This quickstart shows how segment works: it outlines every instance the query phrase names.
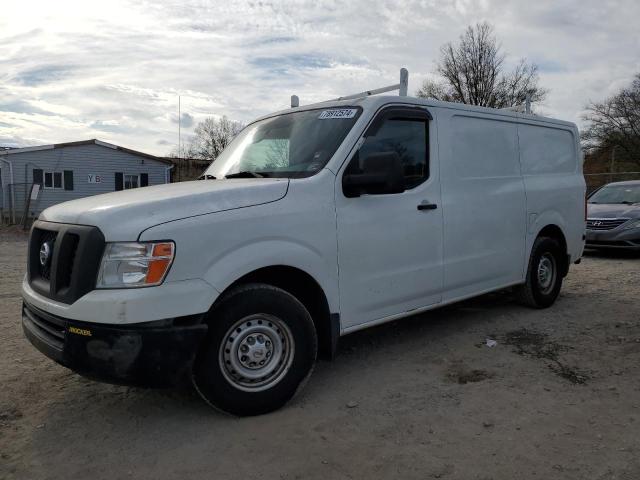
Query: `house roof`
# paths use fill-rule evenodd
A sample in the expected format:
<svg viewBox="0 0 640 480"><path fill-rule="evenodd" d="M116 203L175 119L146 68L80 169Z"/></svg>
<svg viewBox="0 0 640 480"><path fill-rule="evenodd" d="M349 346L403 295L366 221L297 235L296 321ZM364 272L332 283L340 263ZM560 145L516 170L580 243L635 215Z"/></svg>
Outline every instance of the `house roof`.
<svg viewBox="0 0 640 480"><path fill-rule="evenodd" d="M0 155L9 155L27 152L55 149L83 145L90 145L94 144L100 146L129 153L135 155L167 164L172 164L172 162L162 157L158 157L153 155L130 149L96 139L45 145L20 148L12 148L5 150L0 150Z"/></svg>
<svg viewBox="0 0 640 480"><path fill-rule="evenodd" d="M198 163L209 164L213 161L210 159L206 159L190 157L160 157L172 163L181 162L191 162Z"/></svg>

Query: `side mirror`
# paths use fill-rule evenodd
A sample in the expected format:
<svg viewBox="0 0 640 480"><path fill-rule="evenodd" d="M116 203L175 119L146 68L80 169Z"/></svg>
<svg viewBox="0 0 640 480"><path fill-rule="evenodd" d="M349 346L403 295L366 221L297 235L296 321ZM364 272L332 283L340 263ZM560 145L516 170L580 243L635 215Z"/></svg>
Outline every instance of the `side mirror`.
<svg viewBox="0 0 640 480"><path fill-rule="evenodd" d="M342 183L345 196L350 197L357 197L364 194L388 194L401 193L405 191L404 176L403 167L399 155L395 152L383 152L370 155L362 159L361 168L356 172L345 172Z"/></svg>

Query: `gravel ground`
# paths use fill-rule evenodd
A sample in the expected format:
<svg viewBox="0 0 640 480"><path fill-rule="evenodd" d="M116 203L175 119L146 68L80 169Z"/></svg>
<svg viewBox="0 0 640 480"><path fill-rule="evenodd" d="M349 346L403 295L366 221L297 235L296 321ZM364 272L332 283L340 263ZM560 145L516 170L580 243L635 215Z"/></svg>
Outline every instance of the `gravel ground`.
<svg viewBox="0 0 640 480"><path fill-rule="evenodd" d="M343 337L336 361L319 363L305 390L288 407L267 416L240 419L224 416L209 408L191 391L144 390L96 383L83 379L39 354L23 337L20 324L20 283L25 266L26 236L1 229L0 233L0 479L117 478L366 479L379 478L426 479L640 479L640 257L625 255L590 255L571 269L557 304L541 312L520 307L506 293L488 295L457 305ZM488 337L498 341L492 349L484 344Z"/></svg>

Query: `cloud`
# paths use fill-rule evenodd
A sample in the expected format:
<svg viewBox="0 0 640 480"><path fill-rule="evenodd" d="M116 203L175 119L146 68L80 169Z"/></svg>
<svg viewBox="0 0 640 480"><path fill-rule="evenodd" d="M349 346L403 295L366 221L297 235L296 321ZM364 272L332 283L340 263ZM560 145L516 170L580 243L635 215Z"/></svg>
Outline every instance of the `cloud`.
<svg viewBox="0 0 640 480"><path fill-rule="evenodd" d="M30 86L36 86L48 83L62 81L68 78L73 68L69 66L57 65L50 65L19 71L16 75L13 80L21 85Z"/></svg>
<svg viewBox="0 0 640 480"><path fill-rule="evenodd" d="M311 53L309 54L293 54L270 57L262 57L252 58L248 60L249 64L265 70L274 71L280 71L284 72L288 69L318 69L329 68L331 64L330 58L324 55Z"/></svg>
<svg viewBox="0 0 640 480"><path fill-rule="evenodd" d="M180 118L180 126L187 129L193 126L194 124L194 117L188 113L181 113ZM174 115L176 116L172 117L172 122L176 123L177 125L178 121L178 115Z"/></svg>
<svg viewBox="0 0 640 480"><path fill-rule="evenodd" d="M640 17L640 3L634 0L621 0L616 3L588 0L517 2L506 0L456 0L448 3L431 0L354 0L346 3L329 0L268 1L232 0L216 2L161 0L141 3L130 0L115 0L100 4L71 0L10 2L0 17L0 142L51 143L96 137L149 153L164 154L175 144L179 95L181 99L183 138L206 116L225 116L245 123L258 116L287 107L290 95L296 93L304 104L397 82L400 66L410 70L410 91L415 91L434 68L441 44L457 38L466 25L484 20L493 22L510 66L523 56L539 64L541 84L551 90L543 111L550 115L578 122L585 103L612 94L640 70L637 52L640 36L635 20Z"/></svg>
<svg viewBox="0 0 640 480"><path fill-rule="evenodd" d="M100 120L91 122L89 126L94 129L99 130L106 132L121 132L128 127L122 125L116 120Z"/></svg>
<svg viewBox="0 0 640 480"><path fill-rule="evenodd" d="M10 112L32 114L52 115L52 112L47 111L40 108L27 101L19 100L10 100L5 102L0 101L0 112Z"/></svg>

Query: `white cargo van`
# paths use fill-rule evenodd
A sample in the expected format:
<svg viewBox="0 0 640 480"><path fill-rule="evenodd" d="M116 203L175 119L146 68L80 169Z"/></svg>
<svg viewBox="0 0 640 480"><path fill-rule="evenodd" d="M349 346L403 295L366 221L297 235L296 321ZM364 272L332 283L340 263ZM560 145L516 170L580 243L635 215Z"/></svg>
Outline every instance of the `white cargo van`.
<svg viewBox="0 0 640 480"><path fill-rule="evenodd" d="M515 287L517 297L526 305L543 309L554 303L570 265L581 258L585 229L585 187L577 129L574 124L520 113L399 96L361 96L295 108L266 116L248 125L198 181L128 190L64 203L45 210L34 224L30 237L28 271L23 283L23 325L26 336L44 354L85 376L116 383L156 386L192 381L205 400L224 411L242 416L275 410L291 398L311 372L319 352L331 358L341 335L495 290Z"/></svg>

